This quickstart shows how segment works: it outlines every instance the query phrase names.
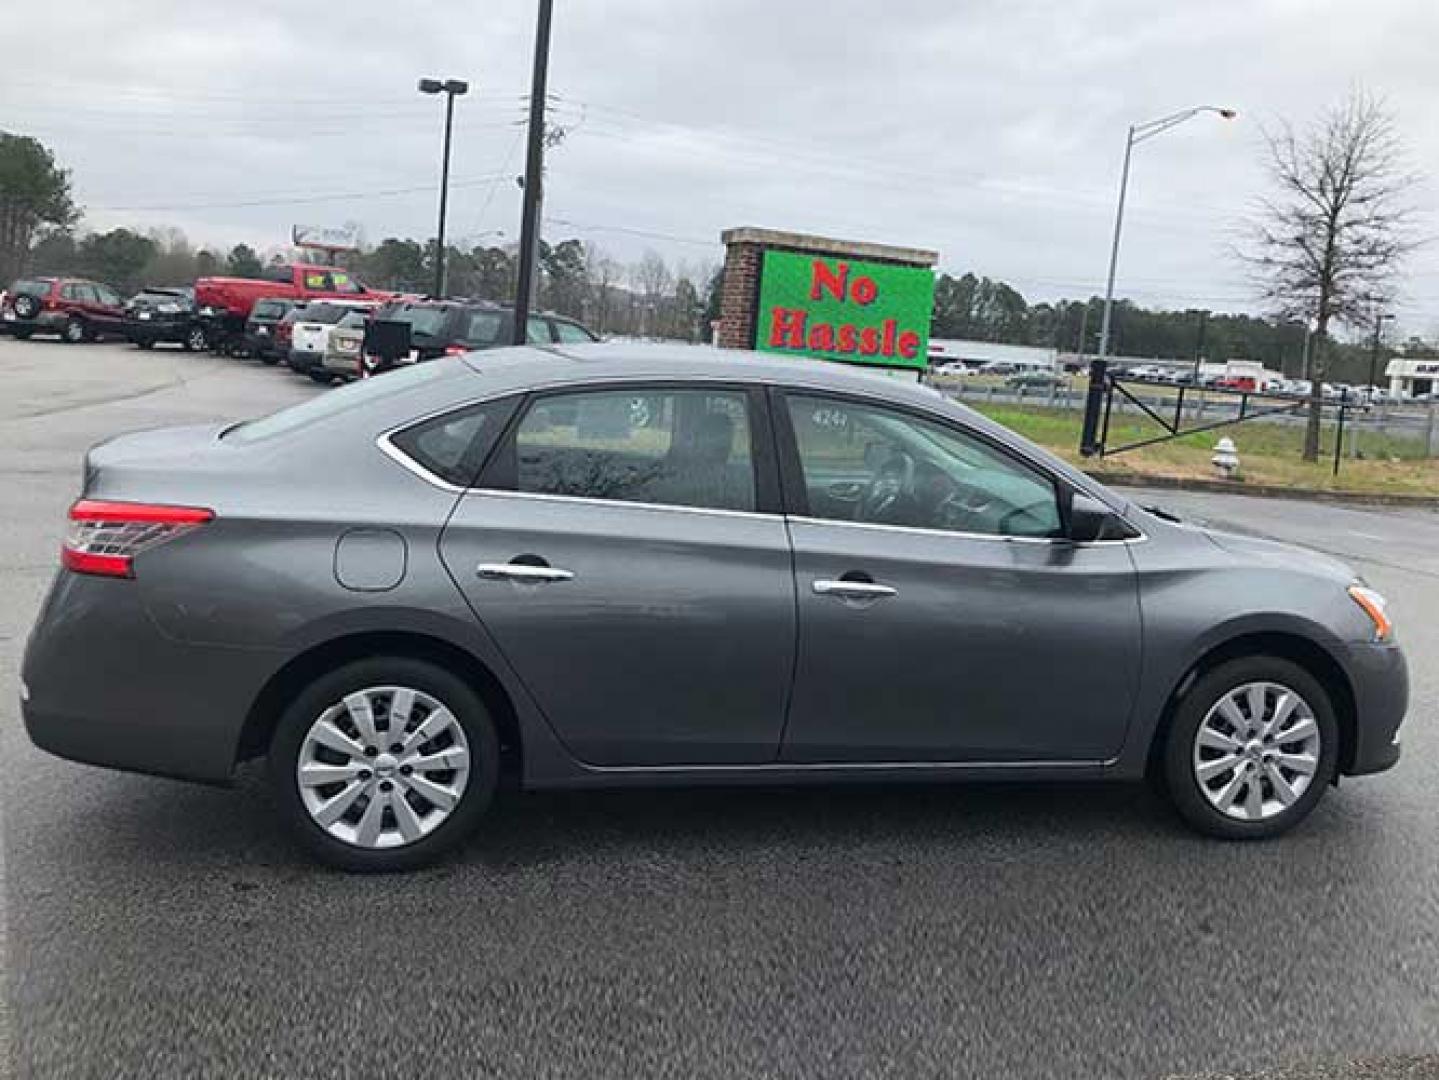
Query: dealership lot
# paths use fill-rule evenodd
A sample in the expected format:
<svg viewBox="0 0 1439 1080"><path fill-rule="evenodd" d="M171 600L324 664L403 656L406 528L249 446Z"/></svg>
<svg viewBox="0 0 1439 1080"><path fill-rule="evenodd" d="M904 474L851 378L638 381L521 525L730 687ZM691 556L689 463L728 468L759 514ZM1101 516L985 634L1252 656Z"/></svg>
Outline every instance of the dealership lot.
<svg viewBox="0 0 1439 1080"><path fill-rule="evenodd" d="M1298 834L1273 844L1238 847L1193 838L1144 790L1050 787L747 791L511 796L458 860L415 876L357 880L318 870L281 837L254 774L226 792L84 769L35 752L19 727L14 685L25 634L47 583L85 446L119 430L262 412L315 394L311 383L249 362L180 353L0 340L1 516L11 552L0 586L0 721L3 725L8 1014L21 1075L219 1073L260 1076L469 1074L892 1075L959 1073L1140 1076L1423 1049L1439 1037L1439 744L1432 722L1439 687L1430 658L1439 644L1439 514L1174 494L1160 497L1175 510L1344 555L1391 597L1413 666L1414 694L1405 761L1391 775L1347 783Z"/></svg>

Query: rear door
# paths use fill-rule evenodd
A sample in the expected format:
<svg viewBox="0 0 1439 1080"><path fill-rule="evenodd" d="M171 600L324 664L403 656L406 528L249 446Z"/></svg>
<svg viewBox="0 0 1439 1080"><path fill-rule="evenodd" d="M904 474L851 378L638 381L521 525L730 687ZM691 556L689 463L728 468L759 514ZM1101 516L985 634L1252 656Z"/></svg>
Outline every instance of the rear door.
<svg viewBox="0 0 1439 1080"><path fill-rule="evenodd" d="M97 284L93 287L96 298L96 321L106 331L117 332L122 328L124 315L124 301L117 291L105 284Z"/></svg>
<svg viewBox="0 0 1439 1080"><path fill-rule="evenodd" d="M582 761L606 767L770 762L778 751L796 644L794 587L785 521L778 511L777 473L761 395L739 386L691 384L616 386L535 394L523 405L476 488L463 495L441 540L442 557L455 580L568 749Z"/></svg>
<svg viewBox="0 0 1439 1080"><path fill-rule="evenodd" d="M1075 544L1062 537L1061 492L1050 475L989 439L938 419L859 399L789 391L776 404L794 551L800 631L793 698L782 757L797 762L861 760L931 762L1089 762L1109 759L1122 745L1140 669L1140 619L1136 576L1126 542Z"/></svg>

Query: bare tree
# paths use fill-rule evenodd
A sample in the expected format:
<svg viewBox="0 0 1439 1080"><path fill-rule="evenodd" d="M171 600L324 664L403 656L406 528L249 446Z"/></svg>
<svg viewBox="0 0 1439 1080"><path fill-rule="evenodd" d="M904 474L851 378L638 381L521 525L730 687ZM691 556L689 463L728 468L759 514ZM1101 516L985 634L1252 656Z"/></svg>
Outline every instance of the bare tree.
<svg viewBox="0 0 1439 1080"><path fill-rule="evenodd" d="M1406 168L1406 153L1393 117L1383 102L1356 88L1345 99L1300 133L1286 122L1276 131L1266 131L1270 176L1279 193L1263 202L1260 220L1255 224L1251 250L1245 254L1261 296L1278 316L1314 323L1309 372L1312 385L1303 456L1305 462L1318 460L1325 345L1331 323L1357 325L1373 318L1373 313L1392 299L1393 280L1405 256L1418 245L1411 231L1415 211L1405 198L1419 178Z"/></svg>

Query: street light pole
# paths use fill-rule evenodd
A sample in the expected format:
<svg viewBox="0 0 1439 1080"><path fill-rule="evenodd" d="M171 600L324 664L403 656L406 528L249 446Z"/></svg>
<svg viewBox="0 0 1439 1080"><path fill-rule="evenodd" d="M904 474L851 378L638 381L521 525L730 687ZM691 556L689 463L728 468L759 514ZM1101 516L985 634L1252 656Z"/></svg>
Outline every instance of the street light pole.
<svg viewBox="0 0 1439 1080"><path fill-rule="evenodd" d="M552 13L552 0L539 0L528 126L528 146L523 195L523 207L518 270L515 295L512 345L524 345L527 340L528 318L531 305L533 284L537 263L543 176L544 128L548 60Z"/></svg>
<svg viewBox="0 0 1439 1080"><path fill-rule="evenodd" d="M426 78L419 80L418 89L424 94L446 94L446 103L437 235L436 269L434 295L443 300L446 290L446 239L445 235L454 102L456 97L468 92L468 82L452 79L443 81Z"/></svg>
<svg viewBox="0 0 1439 1080"><path fill-rule="evenodd" d="M1098 358L1107 360L1109 353L1114 287L1132 154L1135 145L1158 135L1202 113L1212 112L1227 120L1237 116L1236 110L1213 106L1196 106L1155 120L1132 125L1128 129L1109 261Z"/></svg>

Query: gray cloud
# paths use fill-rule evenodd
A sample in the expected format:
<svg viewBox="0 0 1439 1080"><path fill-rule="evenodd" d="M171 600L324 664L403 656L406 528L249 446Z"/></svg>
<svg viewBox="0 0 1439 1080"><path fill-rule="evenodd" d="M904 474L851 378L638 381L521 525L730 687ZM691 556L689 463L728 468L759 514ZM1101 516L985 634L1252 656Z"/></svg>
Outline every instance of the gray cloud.
<svg viewBox="0 0 1439 1080"><path fill-rule="evenodd" d="M1002 276L1034 298L1087 295L1101 289L1125 125L1199 102L1230 104L1242 111L1237 124L1199 119L1138 151L1120 275L1121 291L1147 303L1224 308L1249 306L1249 290L1227 247L1262 186L1258 124L1311 116L1357 81L1389 97L1421 166L1439 156L1439 136L1426 121L1439 96L1429 51L1439 32L1439 8L1424 0L1219 0L1157 4L1135 0L791 3L733 0L679 4L669 0L559 0L551 75L555 120L571 132L551 158L547 210L552 234L577 234L629 259L648 246L695 264L719 258L718 231L734 224L761 224L939 248L944 268ZM320 8L274 2L203 6L162 0L113 0L46 13L59 49L9 54L0 81L7 125L43 137L72 169L92 226L177 224L198 240L283 245L291 222L361 221L369 237L428 234L434 213L440 106L413 91L418 75L465 76L475 89L459 106L451 228L464 238L517 233L523 97L527 88L534 10L529 0L490 0L484 5L351 3ZM1439 254L1415 259L1402 313L1405 326L1426 330L1439 306Z"/></svg>

